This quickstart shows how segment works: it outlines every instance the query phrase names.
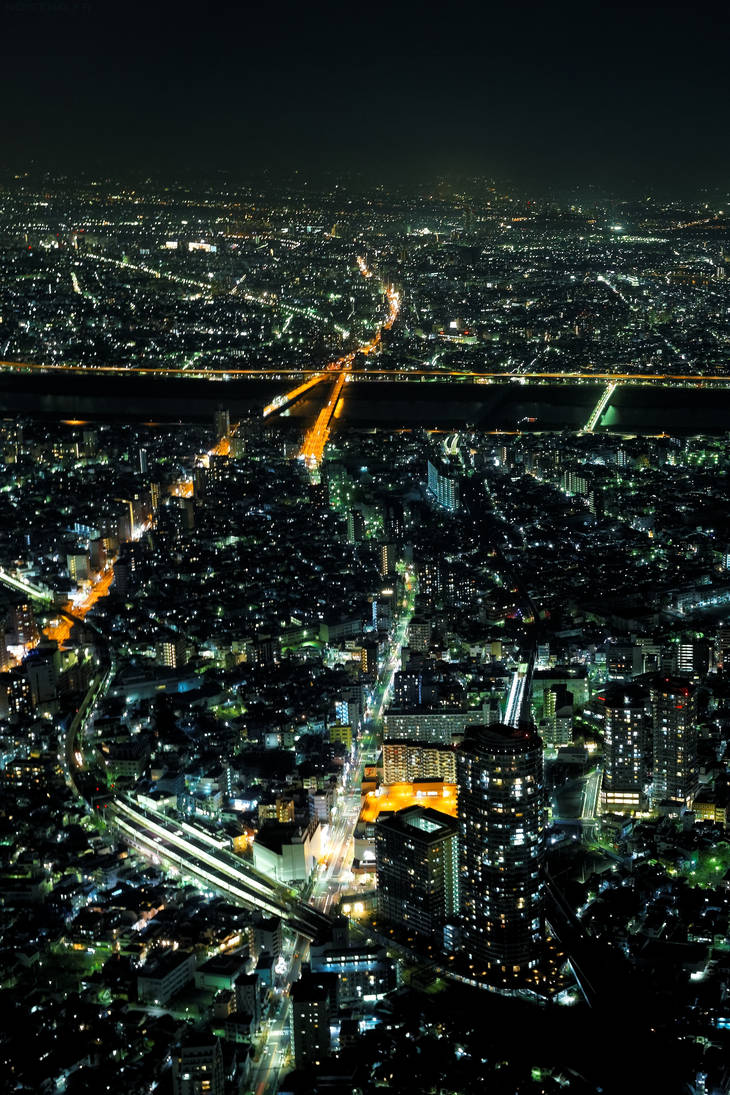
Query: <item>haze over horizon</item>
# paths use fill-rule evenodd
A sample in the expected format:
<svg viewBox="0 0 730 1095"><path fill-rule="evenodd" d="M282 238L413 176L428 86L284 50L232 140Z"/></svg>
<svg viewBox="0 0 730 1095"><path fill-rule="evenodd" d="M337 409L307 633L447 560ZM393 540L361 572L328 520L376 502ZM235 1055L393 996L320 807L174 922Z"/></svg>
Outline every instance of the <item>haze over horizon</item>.
<svg viewBox="0 0 730 1095"><path fill-rule="evenodd" d="M6 109L0 127L5 163L22 170L30 161L59 170L247 172L300 170L315 176L354 170L367 179L406 180L475 173L508 179L529 189L594 185L635 193L643 189L689 194L723 184L730 160L724 135L727 80L722 33L686 8L568 7L472 15L463 5L431 15L401 7L399 11L281 8L243 13L228 5L215 5L203 21L183 18L179 10L163 4L150 11L139 5L98 12L79 3L26 0L5 4L0 14L10 44L0 78Z"/></svg>

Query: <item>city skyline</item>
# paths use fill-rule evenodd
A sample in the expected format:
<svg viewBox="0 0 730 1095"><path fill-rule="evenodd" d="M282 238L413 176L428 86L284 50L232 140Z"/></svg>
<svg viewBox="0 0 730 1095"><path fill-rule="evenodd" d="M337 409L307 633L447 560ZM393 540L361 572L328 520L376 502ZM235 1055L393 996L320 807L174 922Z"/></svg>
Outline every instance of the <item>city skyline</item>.
<svg viewBox="0 0 730 1095"><path fill-rule="evenodd" d="M18 1095L401 1095L651 1095L730 1095L730 193L728 189L726 19L681 7L426 8L215 4L198 13L160 4L102 8L74 0L5 0L0 195L0 994L2 1088Z"/></svg>

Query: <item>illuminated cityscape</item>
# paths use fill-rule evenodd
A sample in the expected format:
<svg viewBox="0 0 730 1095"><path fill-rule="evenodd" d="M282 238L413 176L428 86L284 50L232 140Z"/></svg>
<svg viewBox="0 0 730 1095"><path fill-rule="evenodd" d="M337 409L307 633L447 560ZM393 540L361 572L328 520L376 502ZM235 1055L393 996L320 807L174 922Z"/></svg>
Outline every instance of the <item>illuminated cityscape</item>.
<svg viewBox="0 0 730 1095"><path fill-rule="evenodd" d="M125 19L86 5L26 0L8 5L0 205L0 959L2 1090L19 1095L559 1095L730 1095L730 195L728 191L726 27L683 9L456 11L269 8L197 13L125 10Z"/></svg>
<svg viewBox="0 0 730 1095"><path fill-rule="evenodd" d="M585 346L554 333L536 358L490 357L471 309L502 343L533 337L497 320L514 291L495 278L487 314L473 255L490 264L523 220L506 219L514 201L487 187L478 217L454 195L424 233L430 202L414 194L407 229L386 227L370 245L359 218L375 216L366 201L346 212L310 195L305 219L267 213L267 241L299 239L296 261L284 247L282 278L243 296L237 255L264 231L258 222L214 229L228 198L205 196L217 216L190 240L174 232L174 204L135 216L133 244L114 218L129 203L155 209L155 195L117 194L45 185L43 210L77 207L72 230L19 226L27 182L5 188L1 559L5 622L0 681L3 811L4 988L10 1024L4 1052L15 1090L78 1089L256 1092L327 1090L326 1083L385 1087L417 1013L421 1053L448 1035L453 1055L440 1066L466 1092L504 1075L536 1087L559 1076L578 1091L610 1090L611 1072L566 1034L622 1005L696 1090L724 1090L713 1052L726 1028L728 727L726 701L730 548L723 359L692 356L672 379L640 345L654 328L636 320L631 378L614 332L598 341L614 355L588 366ZM674 293L670 318L726 293L719 216L682 230L673 206L659 213L674 242L712 271L701 283L636 272L640 295ZM248 324L244 371L217 363L209 325L215 313L225 342L234 304ZM456 264L469 289L456 327L424 316L457 312L418 269L439 266L454 279ZM482 1012L507 1046L511 1024L529 1022L540 1051L483 1056ZM86 305L67 305L91 276L97 291L89 309L110 347L79 351ZM618 234L613 209L598 232L612 268L649 245ZM31 1023L44 1054L20 1058L13 1032ZM513 278L521 253L538 263L528 226L508 245ZM561 225L567 269L590 242ZM552 272L528 308L543 316L561 277ZM535 233L555 232L557 212L534 205ZM697 1040L674 1052L676 1024L691 1023ZM89 1050L90 1040L116 1049L118 1069ZM40 398L38 385L59 370L66 384ZM127 300L126 340L111 314Z"/></svg>

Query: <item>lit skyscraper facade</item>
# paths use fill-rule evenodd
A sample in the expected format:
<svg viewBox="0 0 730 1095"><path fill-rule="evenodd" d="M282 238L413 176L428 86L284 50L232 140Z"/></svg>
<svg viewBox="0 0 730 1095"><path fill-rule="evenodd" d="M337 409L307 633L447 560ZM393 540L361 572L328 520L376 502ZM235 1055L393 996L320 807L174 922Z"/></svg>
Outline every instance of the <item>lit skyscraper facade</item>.
<svg viewBox="0 0 730 1095"><path fill-rule="evenodd" d="M603 809L607 811L637 810L645 805L644 789L649 780L648 762L649 758L649 700L646 691L636 687L622 686L608 689L604 698L604 766L601 798Z"/></svg>
<svg viewBox="0 0 730 1095"><path fill-rule="evenodd" d="M485 970L508 977L537 964L543 937L543 882L541 874L545 821L542 741L532 727L515 728L500 724L468 728L467 737L457 752L457 779L459 794L460 862L460 898L462 922L463 949L478 973Z"/></svg>
<svg viewBox="0 0 730 1095"><path fill-rule="evenodd" d="M687 680L668 678L661 678L652 685L650 693L653 743L653 785L652 796L654 804L668 799L690 805L697 791L698 781L697 747L698 739L696 703L693 689Z"/></svg>
<svg viewBox="0 0 730 1095"><path fill-rule="evenodd" d="M428 488L429 492L438 503L448 510L454 512L458 510L460 502L459 491L459 483L456 474L447 466L437 464L429 460L427 468Z"/></svg>
<svg viewBox="0 0 730 1095"><path fill-rule="evenodd" d="M431 809L414 806L380 818L375 834L379 914L386 920L401 924L427 935L438 932L458 908L458 883L457 824L452 818Z"/></svg>

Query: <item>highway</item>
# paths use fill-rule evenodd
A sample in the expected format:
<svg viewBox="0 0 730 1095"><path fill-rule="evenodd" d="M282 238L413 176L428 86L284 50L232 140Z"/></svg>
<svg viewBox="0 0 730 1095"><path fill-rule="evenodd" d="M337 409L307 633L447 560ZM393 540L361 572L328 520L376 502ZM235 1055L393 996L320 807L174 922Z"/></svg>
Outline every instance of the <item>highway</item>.
<svg viewBox="0 0 730 1095"><path fill-rule="evenodd" d="M583 823L590 824L595 820L598 807L599 795L602 783L602 768L598 766L585 777L582 796L581 820Z"/></svg>
<svg viewBox="0 0 730 1095"><path fill-rule="evenodd" d="M299 456L306 464L310 472L314 475L322 460L325 447L329 438L333 417L338 417L342 409L342 392L345 381L352 378L351 368L358 354L367 356L378 349L382 340L382 331L391 329L400 311L401 300L399 292L389 285L386 290L389 308L387 317L371 339L354 351L331 363L328 369L337 371L337 378L327 402L320 412L314 424L306 435ZM364 277L371 277L372 273L363 258L358 258L358 264ZM293 399L297 392L296 388L293 393L288 393Z"/></svg>
<svg viewBox="0 0 730 1095"><path fill-rule="evenodd" d="M93 679L85 696L59 744L58 759L62 766L67 783L78 797L84 797L78 785L78 774L87 770L83 749L83 736L93 716L95 708L105 695L114 677L116 670L115 658L112 654L108 665L100 670Z"/></svg>
<svg viewBox="0 0 730 1095"><path fill-rule="evenodd" d="M328 377L328 373L323 371L310 378L293 389L282 395L275 397L263 410L263 417L267 417L283 410L307 391Z"/></svg>
<svg viewBox="0 0 730 1095"><path fill-rule="evenodd" d="M435 381L495 384L600 384L620 383L644 386L706 388L730 388L730 375L669 372L639 372L571 371L531 372L411 368L381 369L369 367L351 371L352 381L364 381L392 378L407 382ZM244 378L267 380L307 379L322 374L323 366L310 368L280 367L219 368L206 366L191 370L186 366L75 365L68 363L46 363L0 360L0 372L54 374L88 377L95 376L126 376L213 380ZM376 338L356 351L369 356L381 341ZM393 325L386 320L385 329Z"/></svg>
<svg viewBox="0 0 730 1095"><path fill-rule="evenodd" d="M299 454L300 459L304 460L309 470L314 471L322 461L325 446L329 437L332 419L348 374L343 370L338 375L327 402L320 412L314 424L307 433Z"/></svg>
<svg viewBox="0 0 730 1095"><path fill-rule="evenodd" d="M594 825L598 811L599 797L602 781L602 769L599 765L583 776L575 777L559 788L559 792L554 795L552 821L554 825L567 827L577 832L590 832ZM562 800L565 812L563 817L558 809Z"/></svg>

